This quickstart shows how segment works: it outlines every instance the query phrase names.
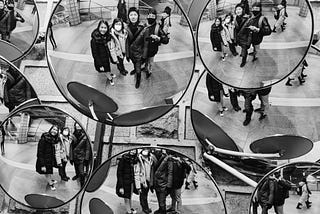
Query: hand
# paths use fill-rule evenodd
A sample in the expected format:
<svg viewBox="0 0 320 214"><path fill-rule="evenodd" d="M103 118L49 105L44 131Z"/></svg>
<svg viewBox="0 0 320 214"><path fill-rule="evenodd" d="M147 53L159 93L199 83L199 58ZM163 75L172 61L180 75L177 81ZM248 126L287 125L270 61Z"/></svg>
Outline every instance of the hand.
<svg viewBox="0 0 320 214"><path fill-rule="evenodd" d="M119 190L120 194L122 194L123 196L124 192L124 188L120 188Z"/></svg>
<svg viewBox="0 0 320 214"><path fill-rule="evenodd" d="M142 192L142 190L141 189L137 189L139 196Z"/></svg>
<svg viewBox="0 0 320 214"><path fill-rule="evenodd" d="M148 186L145 182L143 185L144 188L147 188Z"/></svg>
<svg viewBox="0 0 320 214"><path fill-rule="evenodd" d="M156 35L152 34L150 37L155 40L158 41L160 41L160 37Z"/></svg>
<svg viewBox="0 0 320 214"><path fill-rule="evenodd" d="M41 166L41 171L46 172L46 167L44 165L42 168Z"/></svg>
<svg viewBox="0 0 320 214"><path fill-rule="evenodd" d="M210 97L211 100L214 100L214 96L212 94Z"/></svg>
<svg viewBox="0 0 320 214"><path fill-rule="evenodd" d="M98 69L100 69L100 71L104 71L104 67L102 66Z"/></svg>

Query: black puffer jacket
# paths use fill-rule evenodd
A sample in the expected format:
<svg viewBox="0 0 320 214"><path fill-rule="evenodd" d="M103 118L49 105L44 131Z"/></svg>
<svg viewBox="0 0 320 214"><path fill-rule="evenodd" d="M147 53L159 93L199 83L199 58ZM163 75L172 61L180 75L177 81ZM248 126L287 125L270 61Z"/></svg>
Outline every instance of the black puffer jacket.
<svg viewBox="0 0 320 214"><path fill-rule="evenodd" d="M236 44L242 46L249 46L246 48L249 48L250 42L248 39L249 39L249 35L250 31L247 27L246 29L246 24L249 18L245 15L240 17L236 16L235 23L234 36Z"/></svg>
<svg viewBox="0 0 320 214"><path fill-rule="evenodd" d="M86 161L86 157L90 157L91 153L90 142L89 143L85 133L81 131L79 134L75 133L72 137L73 139L70 146L70 153L69 158L70 156L70 161L74 162L76 164L80 164L84 162L85 159Z"/></svg>
<svg viewBox="0 0 320 214"><path fill-rule="evenodd" d="M208 93L208 96L211 101L220 102L221 100L220 95L220 91L223 90L223 87L221 83L220 83L215 79L208 73L206 77L206 85ZM214 96L214 100L211 99L210 96Z"/></svg>
<svg viewBox="0 0 320 214"><path fill-rule="evenodd" d="M58 138L51 135L47 132L48 133L43 133L39 141L38 146L37 152L36 171L40 174L52 174L53 172L53 167L56 165L55 154L54 144L58 143ZM41 171L41 167L46 167L46 172Z"/></svg>
<svg viewBox="0 0 320 214"><path fill-rule="evenodd" d="M91 49L92 55L94 59L94 63L95 69L99 72L110 72L110 62L109 57L110 59L110 53L107 44L111 39L111 37L107 31L106 35L103 35L96 29L92 32L91 37ZM100 71L100 67L104 67L104 71Z"/></svg>
<svg viewBox="0 0 320 214"><path fill-rule="evenodd" d="M128 36L126 42L126 55L134 62L141 61L143 56L144 48L146 48L147 47L145 35L144 30L145 32L145 26L141 24L138 24L137 26L137 30L134 34L130 29L130 28L132 24L129 24L128 29Z"/></svg>
<svg viewBox="0 0 320 214"><path fill-rule="evenodd" d="M213 50L215 48L217 48L217 51L221 51L222 49L221 44L223 41L221 36L221 32L223 29L224 28L220 25L221 26L216 26L214 23L211 27L210 36L210 38Z"/></svg>

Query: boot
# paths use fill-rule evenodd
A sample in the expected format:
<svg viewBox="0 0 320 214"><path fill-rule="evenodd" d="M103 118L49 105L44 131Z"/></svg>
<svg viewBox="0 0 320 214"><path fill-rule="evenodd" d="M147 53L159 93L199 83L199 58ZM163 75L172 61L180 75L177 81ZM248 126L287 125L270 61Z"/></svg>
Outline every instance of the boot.
<svg viewBox="0 0 320 214"><path fill-rule="evenodd" d="M285 85L290 86L292 86L292 84L290 83L293 79L292 78L288 78L288 79Z"/></svg>
<svg viewBox="0 0 320 214"><path fill-rule="evenodd" d="M309 201L308 201L305 202L307 208L308 210L311 206Z"/></svg>
<svg viewBox="0 0 320 214"><path fill-rule="evenodd" d="M272 31L273 32L275 33L276 32L276 28L275 25Z"/></svg>
<svg viewBox="0 0 320 214"><path fill-rule="evenodd" d="M301 207L299 207L303 205L300 203L298 203L296 207L297 209L301 209Z"/></svg>
<svg viewBox="0 0 320 214"><path fill-rule="evenodd" d="M198 186L197 181L193 181L193 183L196 190Z"/></svg>
<svg viewBox="0 0 320 214"><path fill-rule="evenodd" d="M299 75L298 79L301 86L305 81L306 80L303 80Z"/></svg>
<svg viewBox="0 0 320 214"><path fill-rule="evenodd" d="M190 188L189 187L190 183L186 181L185 184L185 189L189 190Z"/></svg>
<svg viewBox="0 0 320 214"><path fill-rule="evenodd" d="M136 82L135 87L136 89L140 87L141 75L141 73L140 73L136 75Z"/></svg>

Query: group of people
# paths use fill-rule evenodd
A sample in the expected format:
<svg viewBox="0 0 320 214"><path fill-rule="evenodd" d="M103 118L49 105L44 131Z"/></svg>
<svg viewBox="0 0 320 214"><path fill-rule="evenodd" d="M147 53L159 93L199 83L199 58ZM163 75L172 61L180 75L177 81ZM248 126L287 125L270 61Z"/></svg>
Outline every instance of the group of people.
<svg viewBox="0 0 320 214"><path fill-rule="evenodd" d="M276 214L283 214L285 210L283 210L286 198L289 198L289 191L291 188L291 183L283 178L282 176L281 178L281 173L278 171L273 174L273 175L268 177L262 184L257 191L254 198L253 205L253 214L257 214L257 209L260 204L262 210L260 214L267 214L269 209L273 206Z"/></svg>
<svg viewBox="0 0 320 214"><path fill-rule="evenodd" d="M15 10L15 4L14 0L0 0L0 33L1 37L0 38L3 40L10 42L10 38L12 31L16 28L17 24L17 21L24 23L25 21L23 17L16 11Z"/></svg>
<svg viewBox="0 0 320 214"><path fill-rule="evenodd" d="M158 52L160 44L169 44L169 28L171 25L170 17L171 13L171 8L167 6L163 11L161 21L157 23L157 11L151 7L148 11L147 18L147 23L140 22L140 16L139 9L135 7L129 8L128 13L126 14L125 2L121 0L118 6L118 17L114 19L110 28L107 21L103 20L100 21L96 29L91 33L91 50L94 60L94 64L96 71L105 73L110 84L114 85L113 79L117 76L111 72L110 63L116 64L121 74L125 76L129 72L125 69L124 62L125 58L128 62L132 62L134 69L129 73L136 76L135 88L139 88L141 80L141 72L143 69L146 73L146 78L151 77L154 57Z"/></svg>
<svg viewBox="0 0 320 214"><path fill-rule="evenodd" d="M74 165L75 175L71 180L75 180L79 179L81 187L84 186L86 178L88 174L90 166L90 160L92 160L92 155L91 146L89 141L85 133L78 123L74 123L74 130L73 135L68 127L64 127L61 131L57 125L53 125L49 130L49 131L42 134L38 144L37 151L36 171L40 174L45 176L49 186L50 186L51 190L56 190L55 184L58 182L52 178L54 168L58 168L58 171L62 181L67 181L71 178L67 176L66 170L66 166L69 161L71 165Z"/></svg>
<svg viewBox="0 0 320 214"><path fill-rule="evenodd" d="M241 110L238 101L238 96L242 95L245 101L244 104L244 108L243 112L246 113L245 119L242 125L246 126L250 123L253 112L256 112L260 114L259 121L263 120L267 115L268 110L270 106L269 101L269 95L271 92L271 86L262 89L252 90L240 90L230 87L226 93L224 87L219 81L214 78L211 74L207 73L206 80L206 85L208 93L208 97L210 101L216 102L218 107L220 116L224 116L224 112L229 109L224 105L224 96L230 97L230 102L233 108L237 112ZM260 102L260 108L254 109L252 103L258 95Z"/></svg>
<svg viewBox="0 0 320 214"><path fill-rule="evenodd" d="M182 157L173 152L166 150L144 148L139 153L135 150L126 153L120 158L117 169L117 176L116 193L119 197L124 198L127 214L134 214L138 212L132 207L132 193L139 194L140 204L143 212L147 214L152 212L148 203L148 194L150 190L153 194L154 190L158 201L159 209L154 212L155 214L178 213L176 214L182 213L182 206L181 189L185 183L185 189L189 190L192 183L197 190L198 184L195 178L197 171L191 161L187 158ZM169 208L166 207L166 199L169 194L173 202Z"/></svg>
<svg viewBox="0 0 320 214"><path fill-rule="evenodd" d="M248 0L243 0L235 6L235 14L230 13L224 16L224 18L220 17L216 17L211 27L210 34L210 38L213 50L221 53L221 57L222 61L225 61L225 57L228 55L226 51L228 46L233 56L239 55L236 47L240 45L241 49L240 57L242 57L240 67L244 67L247 61L248 50L251 46L253 50L249 55L252 55L252 63L258 59L257 55L260 45L263 40L264 36L267 36L279 29L284 30L285 23L284 21L287 15L286 10L286 0L283 0L275 12L277 16L275 14L276 22L272 30L270 26L267 17L263 16L261 2L253 2L250 13Z"/></svg>

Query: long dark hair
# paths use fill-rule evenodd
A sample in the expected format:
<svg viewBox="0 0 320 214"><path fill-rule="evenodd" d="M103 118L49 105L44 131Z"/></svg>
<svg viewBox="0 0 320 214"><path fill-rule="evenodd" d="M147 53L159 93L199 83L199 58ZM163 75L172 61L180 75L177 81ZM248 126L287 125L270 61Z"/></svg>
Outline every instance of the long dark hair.
<svg viewBox="0 0 320 214"><path fill-rule="evenodd" d="M107 30L106 34L108 34L110 32L110 28L108 22L105 20L100 20L96 29L99 33L100 32L99 29L102 24L105 24L107 26Z"/></svg>
<svg viewBox="0 0 320 214"><path fill-rule="evenodd" d="M232 23L234 19L233 14L231 13L229 13L225 16L224 21L229 15L230 19L230 23Z"/></svg>
<svg viewBox="0 0 320 214"><path fill-rule="evenodd" d="M56 125L52 125L48 132L50 136L55 137L53 138L57 138L59 135L59 127ZM51 136L51 131L54 127L57 128L57 135L53 136L52 134Z"/></svg>
<svg viewBox="0 0 320 214"><path fill-rule="evenodd" d="M69 127L64 127L62 130L62 135L64 130L68 130L68 134L67 137L71 136L70 135L70 131Z"/></svg>

